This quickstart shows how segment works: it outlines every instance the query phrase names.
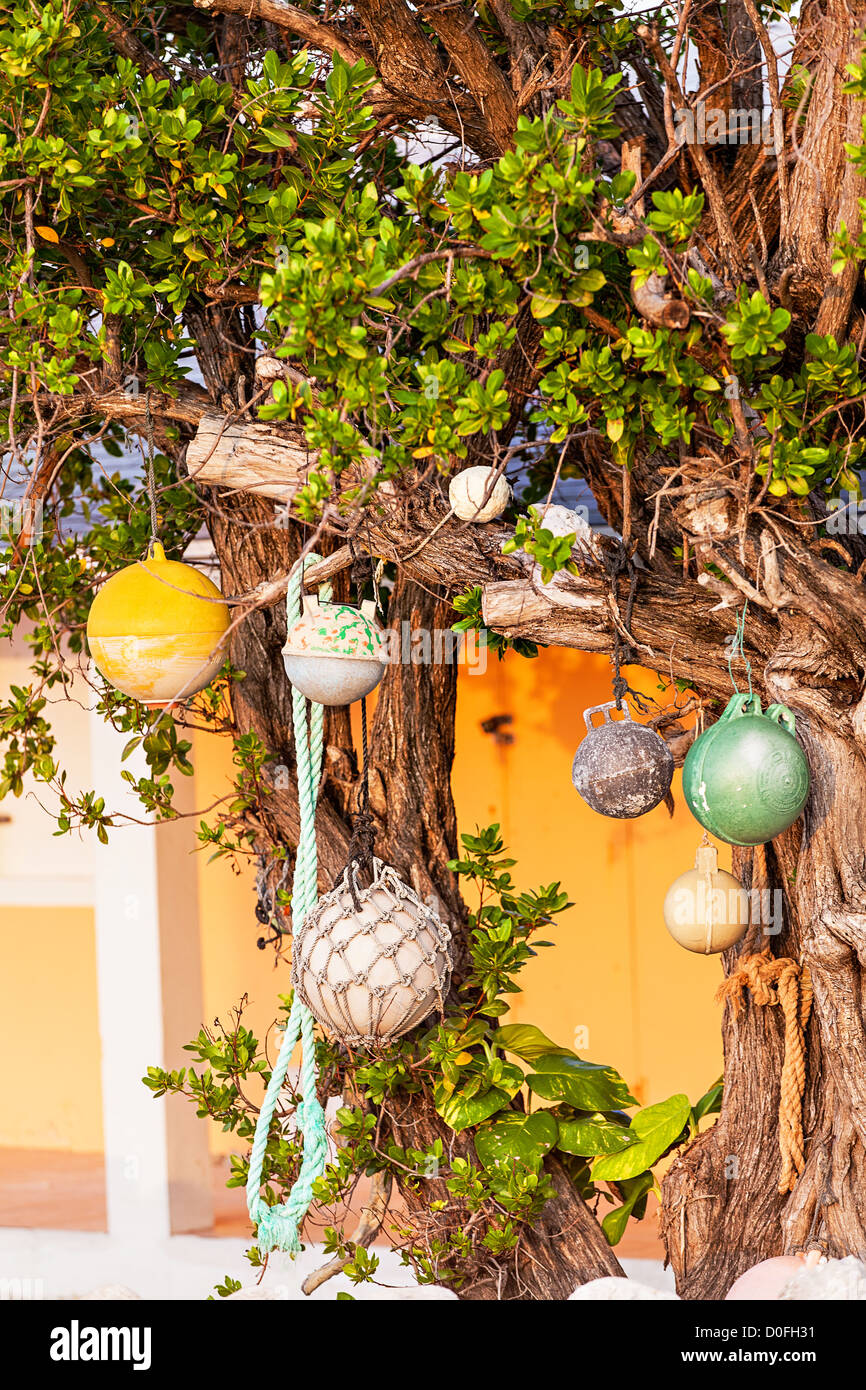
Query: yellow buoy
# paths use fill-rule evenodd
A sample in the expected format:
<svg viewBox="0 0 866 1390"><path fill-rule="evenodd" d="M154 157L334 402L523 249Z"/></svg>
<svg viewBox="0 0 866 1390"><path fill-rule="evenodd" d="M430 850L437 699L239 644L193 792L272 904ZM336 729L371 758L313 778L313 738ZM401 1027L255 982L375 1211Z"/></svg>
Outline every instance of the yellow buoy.
<svg viewBox="0 0 866 1390"><path fill-rule="evenodd" d="M87 624L87 638L93 660L104 678L120 692L155 707L182 701L209 684L225 661L225 634L230 622L229 610L214 582L188 564L167 560L161 543L153 542L148 557L118 572L102 586L91 607Z"/></svg>

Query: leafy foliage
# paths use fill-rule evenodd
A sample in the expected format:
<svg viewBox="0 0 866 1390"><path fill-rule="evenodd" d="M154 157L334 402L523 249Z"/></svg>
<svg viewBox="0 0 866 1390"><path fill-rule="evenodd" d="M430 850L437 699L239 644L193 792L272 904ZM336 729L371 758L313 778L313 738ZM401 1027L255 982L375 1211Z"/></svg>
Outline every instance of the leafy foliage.
<svg viewBox="0 0 866 1390"><path fill-rule="evenodd" d="M585 1061L529 1024L499 1024L510 997L521 991L517 979L537 949L550 945L536 938L569 904L558 883L530 892L517 891L497 824L462 837L465 857L452 866L477 890L478 904L470 917L470 969L460 989L460 1006L449 1005L445 1018L354 1063L324 1038L318 1046L322 1099L340 1092L349 1076L358 1101L337 1111L337 1153L316 1188L317 1208L326 1216L348 1202L359 1174L389 1173L412 1191L430 1193L425 1203L442 1215L454 1209L450 1235L430 1246L419 1223L392 1224L387 1231L421 1279L460 1284L472 1245L497 1254L517 1247L525 1223L535 1220L555 1193L544 1161L557 1156L588 1200L618 1203L602 1223L612 1244L621 1238L629 1216L642 1217L657 1161L693 1133L700 1118L718 1102L717 1089L693 1111L684 1095L627 1115L636 1102L615 1068ZM271 1071L258 1041L244 1027L239 1009L231 1026L216 1036L204 1029L188 1047L199 1066L168 1072L152 1067L144 1081L157 1095L182 1094L206 1115L242 1140L251 1140L257 1113L247 1093L250 1076L266 1084ZM405 1148L378 1140L382 1115L402 1097L424 1093L454 1133L469 1142L448 1159L441 1138L427 1147ZM271 1128L263 1171L267 1200L278 1201L295 1180L300 1160L299 1144L284 1122L298 1098L289 1093ZM352 1256L346 1271L356 1282L375 1276L376 1258L350 1246L336 1225L327 1227L326 1253ZM231 1186L246 1182L247 1158L237 1154L232 1160ZM470 1240L462 1225L466 1211L475 1216Z"/></svg>
<svg viewBox="0 0 866 1390"><path fill-rule="evenodd" d="M581 472L582 451L591 445L622 471L651 456L733 458L748 414L763 488L814 524L822 503L844 488L859 497L863 426L845 411L866 396L858 350L827 335L807 334L801 352L788 311L749 286L727 295L693 263L705 207L700 191L656 190L632 237L615 233L636 177L606 170L599 151L618 138L617 109L634 52L636 19L617 6L512 0L513 18L544 23L576 60L541 115L521 110L510 149L473 167L403 153L397 131L375 113L377 75L366 63L284 42L279 51L251 18L245 60L230 81L216 29L191 6L155 16L142 0L118 0L111 13L140 39L137 62L119 50L101 7L78 0L6 7L0 29L0 190L3 308L0 315L1 428L10 477L45 504L45 531L28 545L8 544L0 574L0 637L25 636L32 678L0 702L0 796L50 790L59 835L82 831L106 840L120 817L96 790L71 791L51 726L51 703L68 695L73 667L87 656L84 628L92 595L111 573L140 556L150 535L142 478L119 467L143 427L128 398L160 395L155 477L161 539L177 557L214 515L182 469L192 430L181 406L203 388L224 413L291 427L310 450L311 466L291 505L292 523L346 527L383 485L411 491L500 450L498 433L511 426L508 460L529 507ZM421 1278L459 1280L473 1249L508 1253L551 1197L549 1167L559 1161L591 1202L615 1201L603 1224L612 1244L645 1208L655 1165L719 1106L717 1086L691 1108L681 1095L630 1115L637 1103L615 1069L579 1058L532 1026L502 1023L539 936L568 904L559 884L518 892L496 826L467 837L456 871L478 891L460 1000L441 1023L351 1069L359 1103L339 1112L340 1150L318 1192L325 1207L343 1203L360 1173L398 1173L405 1188L431 1183L431 1203L454 1218L427 1242L416 1229L400 1237ZM235 726L227 696L245 674L228 666L182 715L157 715L94 680L97 710L127 735L128 779L146 813L171 819L176 779L191 774L191 727L232 737L235 784L199 828L200 843L216 858L256 854L274 752ZM148 1073L154 1094L184 1093L204 1115L247 1142L255 1115L244 1085L269 1076L269 1061L238 1012L227 1029L200 1032L188 1068ZM422 1095L455 1133L455 1150L381 1148L375 1117L405 1095ZM504 551L529 556L545 580L575 569L571 537L555 537L535 509L519 518ZM690 310L687 329L660 328L639 317L628 292L656 280ZM484 630L478 585L454 597L458 632L477 628L496 652L535 656L537 646ZM275 1124L267 1152L268 1193L276 1201L298 1171L294 1136ZM517 401L506 366L528 319L543 369L537 384ZM865 234L842 228L835 240L835 271L866 258ZM251 389L253 359L268 354L297 368L268 387ZM345 1056L321 1042L323 1089L336 1093L348 1070ZM479 31L500 55L504 40L486 6L477 6ZM359 1281L375 1273L375 1257L355 1251L347 1270ZM225 380L208 359L213 336L232 369ZM849 92L866 96L866 69L853 65ZM794 72L789 99L805 98L809 74ZM866 143L848 147L855 168L866 172ZM328 1249L351 1254L335 1225ZM244 1183L247 1161L235 1158L232 1183Z"/></svg>
<svg viewBox="0 0 866 1390"><path fill-rule="evenodd" d="M740 405L753 412L762 438L758 470L773 498L859 491L860 433L840 426L832 403L865 394L855 349L812 334L798 366L784 355L790 314L744 288L724 306L685 256L703 211L702 194L656 190L639 245L621 248L608 237L610 214L632 191L632 175L605 176L589 155L597 142L613 138L620 73L601 70L624 59L631 31L623 18L591 32L589 65L572 67L569 92L540 117L520 116L512 148L479 172L400 160L392 142L373 140L372 69L335 56L322 66L308 52L253 51L240 89L220 78L212 33L190 13L177 19L164 77L117 53L98 11L81 0L52 0L38 8L8 8L0 32L0 85L13 122L0 140L4 309L0 319L0 371L14 403L2 419L11 458L27 469L37 448L64 460L51 489L49 535L11 556L0 578L4 636L29 623L34 681L0 711L4 789L19 795L28 776L52 785L59 799L58 829L110 828L112 817L97 795L69 796L56 766L45 695L66 683L65 654L80 654L91 593L109 573L142 553L148 535L140 481L106 472L96 447L118 454L129 438L116 422L74 431L66 418L37 426L32 401L41 392L68 401L109 384L176 395L186 387L208 303L226 288L263 306L255 326L240 309L236 332L251 331L254 349L302 363L303 379L278 381L255 406L262 418L298 424L318 461L294 501L294 516L317 521L326 507L352 508L359 494L339 481L352 466L373 471L372 485L426 469L448 473L501 428L511 408L500 360L515 339L522 304L539 321L546 372L527 401L520 435L528 497L544 495L548 479L579 471L571 445L589 435L605 440L614 462L630 466L636 450L695 449L700 436L730 443ZM145 809L171 816L172 776L188 773L182 742L123 697L101 691L104 712L141 741L151 773L133 780ZM179 554L207 517L201 499L176 473L185 430L169 422L156 465L162 535L169 554ZM656 274L695 311L687 331L648 327L623 308L623 286ZM508 549L525 548L547 577L573 563L565 538L554 538L530 516L520 518ZM458 597L459 628L482 626L477 593ZM145 17L140 0L127 0L116 12L134 27ZM218 700L204 698L196 715L223 729ZM62 525L80 507L87 529L63 537ZM862 252L841 238L838 265ZM851 91L861 92L863 71L851 68ZM501 656L508 640L484 634Z"/></svg>

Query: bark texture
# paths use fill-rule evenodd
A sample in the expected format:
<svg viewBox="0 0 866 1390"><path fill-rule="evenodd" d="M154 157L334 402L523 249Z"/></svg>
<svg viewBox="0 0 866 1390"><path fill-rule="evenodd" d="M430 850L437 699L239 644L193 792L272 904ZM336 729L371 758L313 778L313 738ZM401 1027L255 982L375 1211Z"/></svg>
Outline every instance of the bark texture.
<svg viewBox="0 0 866 1390"><path fill-rule="evenodd" d="M773 954L807 964L814 984L805 1105L807 1165L793 1193L779 1196L778 1108L784 1032L779 1010L749 1006L740 1018L724 1010L726 1097L719 1123L678 1158L665 1182L663 1230L679 1286L686 1298L720 1298L742 1270L772 1254L817 1247L832 1255L866 1252L860 1191L866 1131L866 1045L860 975L866 946L866 890L862 828L866 821L863 678L866 646L859 582L798 540L796 528L787 528L777 555L769 529L748 535L747 563L741 572L731 525L715 506L687 500L673 525L689 528L691 546L713 556L730 578L704 585L643 573L629 633L642 662L686 678L706 695L724 696L730 683L721 655L732 622L724 602L741 603L748 573L762 572L754 592L748 650L765 703L779 699L795 712L812 773L812 793L802 822L779 838L769 854L770 884L785 897L784 930L768 939ZM420 892L435 891L456 923L461 909L445 863L453 849L455 827L448 777L453 748L453 668L393 669L384 685L373 732L373 802L386 852ZM601 558L584 557L581 575L544 586L516 560L496 556L505 530L494 525L465 530L452 521L402 566L389 621L433 627L448 622L448 606L411 581L461 588L484 575L484 619L500 632L606 652L623 622L623 594L611 583ZM586 1210L572 1192L570 1226L579 1255L534 1278L488 1270L473 1287L472 1297L551 1297L556 1269L564 1282L591 1277L614 1258L589 1235ZM383 510L372 531L377 551L410 555L442 511L434 495L425 509L417 492ZM280 632L266 610L256 614L239 661L247 668L260 652L259 698L271 709ZM230 569L236 541L217 539L226 573L246 587L292 557L271 555L256 568ZM429 1137L435 1114L422 1108L394 1121L397 1140L405 1143L410 1127ZM322 838L339 861L345 841L336 811ZM283 744L245 691L240 698L274 747ZM253 530L239 544L248 557L261 544ZM725 970L737 968L738 949L725 955ZM294 833L293 811L286 807L286 831ZM749 882L750 864L742 853L742 877Z"/></svg>
<svg viewBox="0 0 866 1390"><path fill-rule="evenodd" d="M791 218L779 252L779 266L790 267L789 288L794 305L816 315L815 331L840 337L846 329L858 267L849 267L838 279L830 274L833 237L843 223L850 229L860 227L859 199L866 191L864 181L845 156L845 143L857 143L861 138L862 103L842 90L849 77L845 68L860 56L866 6L846 0L814 0L803 8L794 60L802 63L808 82L808 99L804 96L789 127L789 143L794 155L790 190Z"/></svg>
<svg viewBox="0 0 866 1390"><path fill-rule="evenodd" d="M762 1257L811 1247L866 1258L866 1047L862 971L866 956L866 641L861 537L815 540L817 513L810 503L768 498L756 476L757 441L742 408L732 407L737 437L723 460L714 451L638 456L626 481L595 433L566 444L559 466L585 476L609 524L628 537L638 584L630 622L619 545L603 538L594 554L575 553L581 573L543 585L529 560L500 554L509 528L448 521L441 485L433 474L396 486L368 510L372 551L401 567L388 620L432 627L451 625L447 596L480 584L485 623L504 635L606 653L623 641L641 663L696 689L710 721L730 689L726 648L735 610L750 602L746 647L759 694L793 709L812 774L812 794L801 823L779 837L768 854L770 885L785 894L784 929L768 945L809 968L815 1005L808 1030L805 1102L806 1164L793 1193L778 1194L778 1106L783 1047L781 1010L749 1005L739 1019L724 1011L725 1099L718 1123L678 1156L664 1184L663 1232L680 1291L687 1298L719 1298L738 1274ZM844 143L861 140L859 105L844 91L845 65L859 55L865 10L861 0L806 0L784 86L754 0L732 0L724 9L709 1L682 7L675 42L647 24L634 29L632 61L641 99L624 91L616 107L625 138L644 149L645 197L668 180L703 192L707 208L689 256L715 283L722 306L740 280L793 313L789 352L794 363L810 330L863 347L860 266L831 276L832 239L842 222L857 236L864 182L845 158ZM480 168L509 146L521 112L541 113L569 88L571 68L590 48L539 20L517 21L508 3L407 5L404 0L358 0L328 20L280 0L197 0L198 8L245 21L220 28L224 67L237 87L246 34L262 24L276 26L285 44L371 63L378 76L369 98L381 123L409 133L433 117L461 145L460 160ZM233 660L248 673L234 700L238 729L255 730L277 761L292 765L289 692L280 657L284 626L279 587L310 535L274 526L273 499L290 500L309 464L299 429L255 423L244 410L241 381L250 361L237 347L246 334L255 346L249 286L228 284L203 289L185 315L205 384L151 402L160 429L177 423L191 442L185 467L214 500L212 530L227 594L247 596L249 615L234 639ZM447 860L454 853L456 828L450 788L455 690L453 667L391 668L379 696L371 738L372 798L381 849L422 894L435 893L461 941L465 916ZM576 1283L620 1268L564 1170L550 1163L558 1195L515 1259L485 1262L464 1292L470 1298L562 1298ZM330 716L319 828L323 888L344 864L358 764L346 714ZM690 43L700 55L701 95L730 111L770 98L771 139L756 144L681 145L673 118L691 108L686 79ZM497 435L473 442L473 461L499 464L539 380L541 326L522 305L515 342L499 357L512 407ZM52 401L53 422L98 416L143 430L144 402L121 391L108 362L100 390ZM290 793L273 789L254 828L263 846L297 842L297 807ZM414 1146L444 1131L424 1094L387 1120L398 1143ZM101 4L97 7L119 51L161 76L164 65ZM670 298L634 304L647 322L670 311ZM624 158L619 136L596 153L612 169ZM621 330L588 307L587 323L614 340ZM418 1220L435 1222L409 1193ZM724 957L725 972L735 969L739 951Z"/></svg>
<svg viewBox="0 0 866 1390"><path fill-rule="evenodd" d="M460 1292L462 1297L473 1301L566 1300L578 1285L605 1276L623 1277L623 1271L602 1232L601 1227L577 1193L562 1163L549 1156L544 1167L556 1190L556 1196L545 1207L540 1220L523 1231L518 1253L500 1261L489 1257L474 1264L461 1260L453 1269L469 1281ZM465 1230L468 1217L455 1212L443 1178L425 1182L423 1195L411 1190L403 1195L418 1229L420 1241L435 1239L440 1232ZM396 1143L403 1147L424 1147L443 1135L443 1126L429 1098L421 1097L398 1113L387 1112L386 1123ZM465 1136L448 1133L448 1151L453 1158L472 1155L472 1144ZM429 1204L438 1200L447 1201L450 1209L447 1221L440 1226Z"/></svg>
<svg viewBox="0 0 866 1390"><path fill-rule="evenodd" d="M448 861L457 855L457 824L450 784L453 757L457 667L453 663L423 664L410 661L391 664L379 691L370 732L370 804L376 827L376 850L425 900L432 896L454 935L454 989L458 986L467 961L465 909ZM466 1299L566 1298L580 1282L622 1271L599 1226L559 1163L552 1158L547 1164L557 1192L537 1227L525 1230L518 1251L499 1261L488 1255L474 1270L461 1267L465 1282L459 1293ZM276 763L293 768L290 685L284 675L281 654L286 628L282 604L257 609L236 631L231 652L233 663L247 673L233 693L233 709L238 732L255 731ZM300 535L273 526L273 503L248 495L223 500L214 513L212 532L227 593L244 591L270 579L276 570L290 567L300 553ZM358 764L347 710L335 709L327 712L323 782L317 810L320 888L326 892L345 866L358 788ZM453 1135L425 1093L387 1111L382 1131L403 1147L422 1147L440 1138L455 1155L471 1151L471 1139ZM450 602L400 574L387 613L387 624L398 632L432 632L450 627L454 614ZM300 831L296 793L274 785L266 792L258 822L257 848L268 856L276 845L293 851ZM442 1179L425 1185L422 1199L409 1190L403 1194L422 1241L434 1239L442 1226L428 1208ZM471 1215L450 1205L449 1223L464 1227Z"/></svg>

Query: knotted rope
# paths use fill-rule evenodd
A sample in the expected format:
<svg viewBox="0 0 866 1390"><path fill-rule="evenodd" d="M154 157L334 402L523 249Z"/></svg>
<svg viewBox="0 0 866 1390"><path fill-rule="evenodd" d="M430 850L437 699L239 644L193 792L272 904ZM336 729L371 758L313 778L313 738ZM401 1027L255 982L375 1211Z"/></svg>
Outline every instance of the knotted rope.
<svg viewBox="0 0 866 1390"><path fill-rule="evenodd" d="M785 1022L784 1057L780 1083L779 1138L782 1166L778 1190L782 1194L792 1191L805 1166L803 1120L802 1114L805 1083L805 1032L812 1006L812 983L808 967L788 958L773 958L768 947L764 951L741 958L736 969L722 984L716 994L717 1003L730 999L736 1018L743 1009L745 992L749 991L756 1006L781 1005Z"/></svg>
<svg viewBox="0 0 866 1390"><path fill-rule="evenodd" d="M324 1111L318 1099L313 1016L295 993L283 1041L258 1117L251 1153L246 1191L249 1216L258 1229L257 1244L264 1253L276 1249L295 1255L300 1249L300 1229L313 1197L313 1185L326 1168L327 1142ZM306 698L293 685L292 692L293 729L296 753L300 830L292 889L292 926L295 931L315 904L318 896L318 875L315 813L321 774L323 739L323 706L311 701L308 722ZM302 1099L296 1110L296 1125L303 1138L303 1157L300 1171L284 1205L268 1206L260 1194L264 1162L273 1117L293 1051L299 1039L302 1050L300 1089ZM302 569L298 567L291 578L287 592L287 616L290 624L301 611ZM304 569L321 559L312 553L305 556ZM324 585L320 591L325 602L331 599L330 586Z"/></svg>
<svg viewBox="0 0 866 1390"><path fill-rule="evenodd" d="M632 627L634 606L638 583L639 573L632 554L623 543L619 543L613 554L605 554L603 561L609 584L608 600L613 631L613 648L611 659L614 670L613 693L617 710L622 710L624 697L629 694L640 712L646 712L649 708L641 694L630 687L621 671L622 666L637 662L637 653L633 644ZM618 581L623 572L629 576L629 587L624 618L621 613L618 598Z"/></svg>

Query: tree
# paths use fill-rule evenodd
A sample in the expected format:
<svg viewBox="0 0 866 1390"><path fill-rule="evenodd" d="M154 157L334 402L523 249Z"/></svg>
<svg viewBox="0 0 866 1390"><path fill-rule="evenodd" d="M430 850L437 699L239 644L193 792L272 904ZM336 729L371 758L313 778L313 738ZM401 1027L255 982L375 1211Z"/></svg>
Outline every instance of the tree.
<svg viewBox="0 0 866 1390"><path fill-rule="evenodd" d="M237 800L201 834L219 852L258 855L269 914L279 908L281 870L298 837L298 806L289 788L267 785L269 764L292 765L289 688L281 673L282 595L303 550L325 555L304 582L330 577L344 596L359 555L384 560L393 576L388 621L431 628L476 623L500 651L554 643L642 662L692 698L710 721L725 700L736 611L749 603L742 644L758 692L793 709L813 777L804 819L759 855L737 850L735 871L785 893L784 929L769 949L808 968L815 994L806 1053L805 1152L792 1190L778 1192L778 1103L785 1030L778 1009L725 1010L725 1095L717 1123L695 1138L696 1110L664 1141L684 1143L663 1187L663 1230L683 1296L711 1299L757 1259L817 1242L830 1254L866 1253L858 1191L866 1165L866 1035L859 967L866 948L863 563L859 469L864 444L863 145L861 7L836 0L803 0L797 19L762 0L688 1L647 23L610 5L493 0L475 5L363 0L337 7L269 0L198 0L196 7L53 0L7 11L1 36L3 89L4 405L7 457L31 506L2 580L6 632L29 620L35 680L3 709L4 791L20 792L25 773L56 787L64 803L59 826L109 832L113 816L94 793L72 800L64 791L44 702L81 650L89 593L108 573L142 552L148 535L140 482L107 475L96 448L116 454L153 430L162 536L176 554L205 522L238 614L226 677L185 715L233 735L239 771ZM428 1086L411 1087L406 1051L360 1070L323 1048L345 1090L347 1152L366 1159L370 1096L407 1095L402 1125L386 1103L379 1139L426 1241L429 1277L458 1278L464 1297L556 1297L618 1265L584 1199L598 1200L587 1162L604 1151L598 1138L570 1155L539 1140L508 1191L501 1168L472 1167L479 1120L454 1135ZM393 667L382 688L371 736L371 799L381 851L422 894L435 892L457 935L457 981L491 1006L480 1034L437 1033L436 1068L468 1095L489 1094L511 1064L491 1033L520 959L485 980L477 972L494 921L518 956L561 897L516 894L493 832L473 839L459 864L470 878L505 875L496 904L467 915L451 866L459 854L449 784L455 692L454 667ZM347 713L330 713L320 817L323 887L344 864L359 774ZM137 788L148 810L171 816L171 777L189 769L181 716L160 718L106 690L103 712L144 741L153 774ZM523 478L522 516L475 527L449 517L442 480L475 463ZM556 533L544 523L559 480L584 477L617 538ZM609 1134L624 1100L610 1071L603 1099L558 1110L563 1125L597 1112ZM451 1174L420 1185L411 1166L447 1140ZM80 493L88 506L85 535L62 529ZM453 1239L477 1209L486 1243ZM624 1208L642 1199L631 1178L612 1187ZM689 736L658 720L681 761ZM41 541L32 532L37 505L49 520Z"/></svg>

